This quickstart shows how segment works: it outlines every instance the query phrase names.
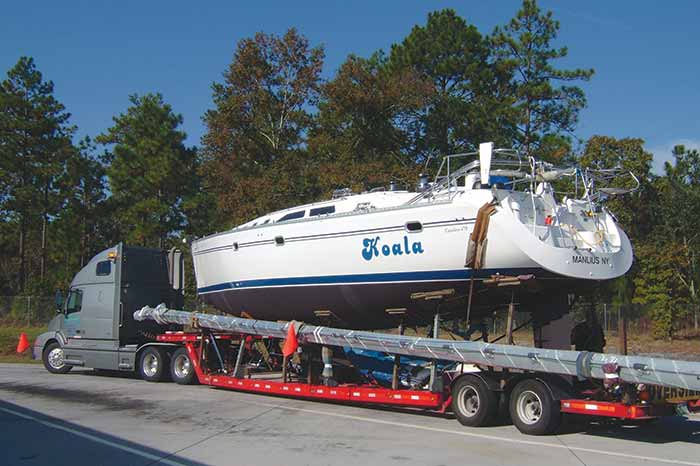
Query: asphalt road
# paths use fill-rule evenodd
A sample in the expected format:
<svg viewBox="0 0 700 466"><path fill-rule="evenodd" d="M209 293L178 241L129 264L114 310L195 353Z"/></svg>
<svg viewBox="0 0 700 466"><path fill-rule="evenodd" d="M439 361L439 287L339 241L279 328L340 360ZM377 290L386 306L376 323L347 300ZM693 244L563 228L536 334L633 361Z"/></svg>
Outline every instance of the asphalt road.
<svg viewBox="0 0 700 466"><path fill-rule="evenodd" d="M640 465L661 464L700 465L700 416L666 419L646 426L594 425L567 425L560 435L548 437L526 437L509 425L475 429L465 428L449 417L421 414L399 410L373 409L239 393L200 386L184 387L169 383L155 384L134 379L76 370L66 375L51 375L38 365L0 364L0 466L28 465L285 465L441 465Z"/></svg>

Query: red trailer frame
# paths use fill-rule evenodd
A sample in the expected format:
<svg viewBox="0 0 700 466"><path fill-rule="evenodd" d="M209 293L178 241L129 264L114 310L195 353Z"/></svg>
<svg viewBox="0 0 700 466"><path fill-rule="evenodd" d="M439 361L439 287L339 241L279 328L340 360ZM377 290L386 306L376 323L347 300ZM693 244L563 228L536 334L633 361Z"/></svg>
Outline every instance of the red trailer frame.
<svg viewBox="0 0 700 466"><path fill-rule="evenodd" d="M236 377L225 375L208 373L200 363L203 334L186 332L171 332L157 336L158 342L183 344L195 369L196 376L200 384L239 391L313 400L375 405L385 405L424 409L442 413L448 410L452 401L449 384L442 392L435 393L425 390L391 389L369 384L347 384L334 387L298 382L292 382L246 377ZM674 414L674 406L669 404L640 403L630 404L619 402L589 400L582 396L582 398L560 399L560 412L580 415L613 418L625 420L647 420ZM236 338L245 339L246 335L215 334L215 338L219 340ZM700 401L691 402L688 407L700 409Z"/></svg>
<svg viewBox="0 0 700 466"><path fill-rule="evenodd" d="M423 390L393 390L373 385L343 385L332 387L295 382L239 377L205 373L200 363L201 345L196 345L202 338L200 334L179 332L158 335L157 340L161 342L178 343L184 344L194 368L200 384L240 391L329 401L401 406L427 409L444 412L450 404L451 398L443 392L435 393ZM216 339L225 338L231 338L231 335L216 335Z"/></svg>

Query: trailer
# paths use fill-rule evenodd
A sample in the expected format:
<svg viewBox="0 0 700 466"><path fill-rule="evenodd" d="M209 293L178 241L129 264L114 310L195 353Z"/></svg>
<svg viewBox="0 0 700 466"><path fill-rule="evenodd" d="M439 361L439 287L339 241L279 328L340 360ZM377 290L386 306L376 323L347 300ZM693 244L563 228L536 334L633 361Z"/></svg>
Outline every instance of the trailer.
<svg viewBox="0 0 700 466"><path fill-rule="evenodd" d="M171 380L182 385L198 383L218 388L270 395L371 406L381 405L452 413L461 424L473 427L486 426L507 415L521 432L534 435L551 434L557 430L564 414L639 422L700 409L700 363L466 341L411 336L236 317L182 311L183 269L180 253L127 247L121 244L97 255L74 279L67 300L57 299L58 316L35 342L33 352L51 373L63 373L77 366L137 373L148 382ZM341 348L370 350L392 355L396 367L389 387L361 374L347 361ZM424 360L430 376L400 381L399 372L406 357ZM289 356L281 354L281 343L292 340L299 348ZM434 328L439 328L439 314L435 315Z"/></svg>
<svg viewBox="0 0 700 466"><path fill-rule="evenodd" d="M170 354L162 348L152 350L159 367L169 366L172 381L182 384L198 383L233 390L322 401L418 408L443 413L450 411L462 425L477 427L489 425L505 414L522 433L537 435L552 434L559 427L563 414L631 421L647 421L689 410L697 410L700 392L685 388L667 388L674 384L668 378L666 392L639 381L633 382L623 380L623 365L609 362L602 363L602 382L595 384L589 379L559 374L567 371L564 353L557 356L563 366L559 373L513 368L520 365L513 360L507 368L473 363L466 371L463 363L442 372L438 381L432 378L420 389L384 387L370 381L361 382L329 383L321 377L321 361L314 357L313 345L326 347L341 342L348 347L388 348L393 340L400 348L395 356L421 354L420 343L438 346L452 345L463 349L473 346L490 346L479 342L462 342L355 331L302 325L294 338L302 345L300 355L311 353L303 361L307 368L302 377L292 376L286 368L272 367L267 370L248 371L241 364L253 347L245 342L254 339L268 340L273 347L283 341L293 323L281 323L184 312L161 307L155 308L146 307L136 313L136 319L153 320L163 323L182 323L187 321L200 329L196 332L167 332L156 337L159 342L180 345ZM593 355L579 354L577 363L583 372L596 374ZM140 370L144 378L153 381L148 365L141 365ZM539 359L548 358L547 350L540 349ZM682 385L686 376L677 371L676 376ZM533 348L510 346L510 349L533 351ZM502 345L490 345L493 351L503 351ZM466 361L476 361L476 356L461 356ZM700 378L695 374L697 383L687 385L696 389Z"/></svg>

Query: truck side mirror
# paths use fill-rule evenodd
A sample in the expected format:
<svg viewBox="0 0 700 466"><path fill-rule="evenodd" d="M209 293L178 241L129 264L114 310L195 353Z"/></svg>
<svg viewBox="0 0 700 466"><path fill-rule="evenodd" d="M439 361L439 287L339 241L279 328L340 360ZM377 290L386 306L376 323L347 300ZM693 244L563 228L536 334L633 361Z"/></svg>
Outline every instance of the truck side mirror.
<svg viewBox="0 0 700 466"><path fill-rule="evenodd" d="M64 312L63 311L64 298L62 293L61 290L57 290L55 295L55 299L56 311L58 313Z"/></svg>

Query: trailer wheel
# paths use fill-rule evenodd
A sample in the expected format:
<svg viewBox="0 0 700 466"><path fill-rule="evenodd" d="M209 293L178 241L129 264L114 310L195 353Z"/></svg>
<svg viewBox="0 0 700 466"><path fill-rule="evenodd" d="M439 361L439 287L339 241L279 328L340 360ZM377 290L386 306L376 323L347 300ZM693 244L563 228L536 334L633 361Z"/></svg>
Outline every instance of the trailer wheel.
<svg viewBox="0 0 700 466"><path fill-rule="evenodd" d="M194 367L185 347L178 348L172 355L170 367L171 377L175 383L183 385L188 385L196 383L197 379Z"/></svg>
<svg viewBox="0 0 700 466"><path fill-rule="evenodd" d="M498 398L496 393L490 389L486 383L480 378L472 375L465 375L456 380L452 388L452 398L451 407L453 412L461 424L472 427L478 427L487 425L494 420L498 409Z"/></svg>
<svg viewBox="0 0 700 466"><path fill-rule="evenodd" d="M553 433L558 429L561 421L561 415L559 401L554 399L548 387L539 380L528 379L522 381L515 386L510 396L510 414L513 422L520 432L531 435L545 435Z"/></svg>
<svg viewBox="0 0 700 466"><path fill-rule="evenodd" d="M142 379L151 382L159 382L163 380L167 374L168 368L166 358L166 354L162 349L152 346L145 348L141 354L139 368L139 372Z"/></svg>
<svg viewBox="0 0 700 466"><path fill-rule="evenodd" d="M54 341L45 348L42 354L42 361L45 368L50 372L56 374L64 374L70 371L73 366L65 364L65 356L63 348L61 347L59 343Z"/></svg>

